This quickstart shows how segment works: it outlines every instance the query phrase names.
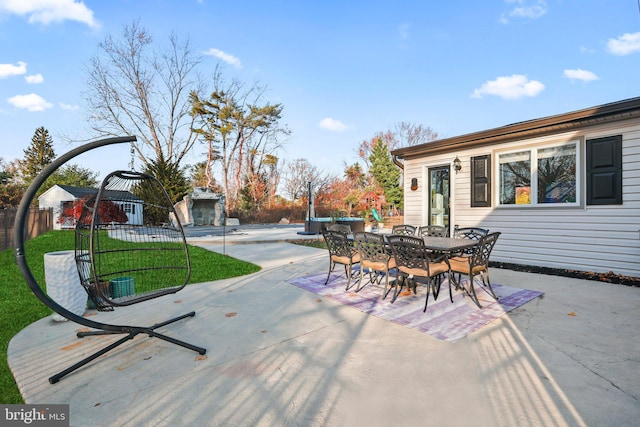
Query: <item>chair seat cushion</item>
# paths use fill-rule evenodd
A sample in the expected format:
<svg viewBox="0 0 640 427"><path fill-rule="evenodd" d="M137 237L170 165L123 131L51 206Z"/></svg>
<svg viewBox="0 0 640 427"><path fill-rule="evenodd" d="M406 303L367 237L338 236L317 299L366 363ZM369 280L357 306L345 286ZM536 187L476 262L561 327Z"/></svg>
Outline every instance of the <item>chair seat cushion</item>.
<svg viewBox="0 0 640 427"><path fill-rule="evenodd" d="M371 269L379 271L385 271L388 269L392 269L396 267L396 262L394 258L389 258L388 264L382 261L378 261L364 260L362 262L362 267Z"/></svg>
<svg viewBox="0 0 640 427"><path fill-rule="evenodd" d="M347 265L350 264L354 264L360 262L360 254L356 253L350 258L346 256L342 256L334 255L331 256L331 260L334 262Z"/></svg>
<svg viewBox="0 0 640 427"><path fill-rule="evenodd" d="M439 263L430 263L429 267L430 269L431 276L435 276L449 271L449 267L444 261ZM411 275L419 277L428 277L428 273L425 269L419 268L409 268L404 266L400 266L399 270L407 275Z"/></svg>
<svg viewBox="0 0 640 427"><path fill-rule="evenodd" d="M455 258L450 259L451 271L464 274L469 274L470 266L470 258L460 257L462 260ZM486 271L486 266L482 265L478 265L473 268L472 274L478 274L483 271Z"/></svg>

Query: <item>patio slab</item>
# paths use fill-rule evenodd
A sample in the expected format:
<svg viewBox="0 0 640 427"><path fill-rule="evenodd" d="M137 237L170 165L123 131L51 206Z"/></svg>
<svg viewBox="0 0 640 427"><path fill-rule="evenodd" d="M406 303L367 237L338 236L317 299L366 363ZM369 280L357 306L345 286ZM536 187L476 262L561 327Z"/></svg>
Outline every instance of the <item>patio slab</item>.
<svg viewBox="0 0 640 427"><path fill-rule="evenodd" d="M453 344L369 315L291 285L287 280L328 270L326 251L285 243L287 238L298 238L299 225L271 227L241 228L221 236L197 227L188 232L190 243L262 265L263 269L254 275L188 286L178 294L94 316L97 321L148 325L194 309L196 316L158 330L208 349L206 357L154 338L138 337L52 385L47 378L108 343L113 337L74 338L79 324L53 322L50 317L37 321L16 335L9 344L8 361L27 403L69 403L71 426L389 426L448 425L526 426L635 425L640 417L640 338L636 331L640 322L640 288L560 277L491 269L493 282L545 292L543 298L535 299Z"/></svg>

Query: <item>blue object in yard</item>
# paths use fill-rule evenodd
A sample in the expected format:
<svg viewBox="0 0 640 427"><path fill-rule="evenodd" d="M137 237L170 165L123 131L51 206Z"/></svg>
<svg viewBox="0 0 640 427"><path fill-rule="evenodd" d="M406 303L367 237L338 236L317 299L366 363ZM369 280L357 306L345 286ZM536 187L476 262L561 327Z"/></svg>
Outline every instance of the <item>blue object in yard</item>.
<svg viewBox="0 0 640 427"><path fill-rule="evenodd" d="M111 297L116 298L123 297L135 294L134 281L133 277L121 277L112 280L110 284Z"/></svg>
<svg viewBox="0 0 640 427"><path fill-rule="evenodd" d="M374 219L379 222L382 222L382 220L378 213L377 209L376 208L372 208L371 211L371 213Z"/></svg>

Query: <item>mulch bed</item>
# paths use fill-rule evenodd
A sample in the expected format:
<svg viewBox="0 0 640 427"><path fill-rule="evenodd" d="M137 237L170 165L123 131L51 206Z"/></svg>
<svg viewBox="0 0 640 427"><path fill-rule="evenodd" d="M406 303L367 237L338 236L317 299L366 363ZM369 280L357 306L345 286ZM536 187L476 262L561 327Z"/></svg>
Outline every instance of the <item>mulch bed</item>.
<svg viewBox="0 0 640 427"><path fill-rule="evenodd" d="M640 287L640 278L621 275L610 271L606 273L586 272L566 269L562 269L534 266L515 264L509 263L491 262L490 267L502 268L517 271L560 276L580 279L600 281L615 284L620 284L630 286Z"/></svg>

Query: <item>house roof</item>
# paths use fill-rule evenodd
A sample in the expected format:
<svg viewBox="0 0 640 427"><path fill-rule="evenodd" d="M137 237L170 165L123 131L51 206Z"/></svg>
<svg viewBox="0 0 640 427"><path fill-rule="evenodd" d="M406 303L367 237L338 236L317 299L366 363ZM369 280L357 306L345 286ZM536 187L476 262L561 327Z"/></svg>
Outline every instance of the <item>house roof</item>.
<svg viewBox="0 0 640 427"><path fill-rule="evenodd" d="M83 187L77 187L66 185L57 184L57 186L63 189L76 198L82 198L89 195L97 195L99 188ZM140 199L128 191L116 190L107 190L103 193L105 197L112 200L123 200L140 201Z"/></svg>
<svg viewBox="0 0 640 427"><path fill-rule="evenodd" d="M401 148L391 151L392 157L406 159L441 153L455 151L466 148L511 141L515 139L535 137L561 132L572 131L592 125L618 121L640 117L640 97L636 97L572 112L512 124L487 130L429 142L424 144Z"/></svg>
<svg viewBox="0 0 640 427"><path fill-rule="evenodd" d="M66 191L73 196L77 198L81 198L87 195L97 194L98 188L77 187L68 185L56 184L61 188Z"/></svg>

